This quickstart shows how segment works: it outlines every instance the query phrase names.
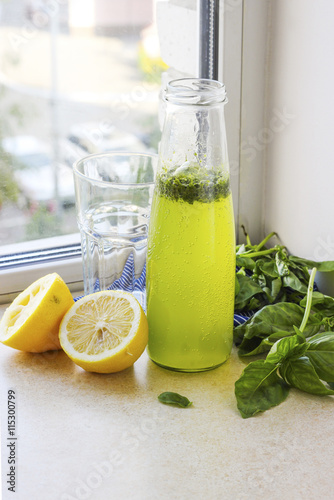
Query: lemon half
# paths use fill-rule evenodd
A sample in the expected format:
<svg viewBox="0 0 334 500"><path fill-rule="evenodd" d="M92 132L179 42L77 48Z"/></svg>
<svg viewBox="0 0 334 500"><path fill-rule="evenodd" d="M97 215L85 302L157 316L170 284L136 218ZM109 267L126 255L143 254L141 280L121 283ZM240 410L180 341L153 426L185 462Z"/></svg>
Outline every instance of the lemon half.
<svg viewBox="0 0 334 500"><path fill-rule="evenodd" d="M50 350L57 350L61 348L58 335L60 323L64 315L74 302L71 293L66 284L56 272L45 276L36 281L18 295L6 310L0 322L0 341L7 346L24 351L33 352L44 352Z"/></svg>
<svg viewBox="0 0 334 500"><path fill-rule="evenodd" d="M63 349L74 362L85 370L100 373L111 373L120 371L133 365L143 352L148 340L148 323L144 312L139 303L131 294L120 291L102 291L87 295L76 302L65 315L61 323L59 332L60 342Z"/></svg>

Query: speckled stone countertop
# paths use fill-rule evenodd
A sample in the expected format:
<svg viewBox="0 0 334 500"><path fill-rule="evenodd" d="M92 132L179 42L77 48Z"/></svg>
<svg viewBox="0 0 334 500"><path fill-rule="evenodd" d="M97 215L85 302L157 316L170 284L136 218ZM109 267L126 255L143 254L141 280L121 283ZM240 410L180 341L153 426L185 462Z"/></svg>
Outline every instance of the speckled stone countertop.
<svg viewBox="0 0 334 500"><path fill-rule="evenodd" d="M162 369L150 361L145 352L130 370L110 375L90 374L75 366L62 351L43 354L25 354L0 345L2 449L2 477L3 499L30 500L157 500L184 500L193 499L242 500L283 499L290 500L326 499L333 498L334 471L334 398L313 396L292 390L285 402L261 415L245 420L238 414L233 386L244 366L233 350L230 360L216 370L195 374L178 373ZM16 392L16 493L7 490L8 457L7 394L10 389ZM185 409L160 404L156 397L165 390L179 392L193 401L193 406ZM4 309L1 305L0 316Z"/></svg>

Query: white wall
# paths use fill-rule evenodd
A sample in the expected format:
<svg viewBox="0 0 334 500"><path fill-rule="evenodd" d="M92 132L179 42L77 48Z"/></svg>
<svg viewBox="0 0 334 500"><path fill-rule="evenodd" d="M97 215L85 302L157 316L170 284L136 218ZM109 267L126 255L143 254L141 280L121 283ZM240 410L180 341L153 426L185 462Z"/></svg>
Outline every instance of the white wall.
<svg viewBox="0 0 334 500"><path fill-rule="evenodd" d="M238 238L240 242L244 240L241 224L245 227L254 243L258 242L262 239L263 227L265 157L267 142L267 138L265 122L266 108L266 69L268 60L269 14L269 2L264 0L243 0L242 28L241 77L241 93L240 134L238 146L240 167L239 172L238 215ZM226 45L225 50L230 54L231 48ZM231 0L227 0L227 5L231 5ZM236 81L233 85L239 85Z"/></svg>
<svg viewBox="0 0 334 500"><path fill-rule="evenodd" d="M230 168L230 176L237 236L238 238L239 216L239 206L240 198L239 194L240 182L240 148L241 98L242 64L242 46L243 14L243 6L241 1L226 4L221 1L220 6L219 40L220 44L219 49L220 62L218 79L225 83L228 100L225 110L226 129Z"/></svg>
<svg viewBox="0 0 334 500"><path fill-rule="evenodd" d="M270 57L268 62L267 111L266 127L269 131L266 160L266 172L264 198L264 232L277 231L281 240L291 253L315 260L334 260L334 87L334 0L273 0L271 4ZM316 278L326 292L334 294L334 272L330 277L323 275ZM271 132L270 122L275 127Z"/></svg>

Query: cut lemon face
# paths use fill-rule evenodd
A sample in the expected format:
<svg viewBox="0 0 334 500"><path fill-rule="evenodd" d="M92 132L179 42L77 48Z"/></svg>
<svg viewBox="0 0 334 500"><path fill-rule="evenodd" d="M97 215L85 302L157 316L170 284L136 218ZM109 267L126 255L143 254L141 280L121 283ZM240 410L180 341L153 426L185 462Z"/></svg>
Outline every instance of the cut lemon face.
<svg viewBox="0 0 334 500"><path fill-rule="evenodd" d="M146 346L148 338L148 323L144 312L139 303L131 294L120 291L103 291L87 295L76 302L65 315L61 323L59 334L61 346L70 358L78 365L88 371L103 373L111 373L120 371L133 365L143 352Z"/></svg>
<svg viewBox="0 0 334 500"><path fill-rule="evenodd" d="M61 348L58 335L60 323L64 315L74 302L71 293L66 284L58 274L53 273L43 277L36 281L16 297L12 303L6 310L0 322L0 341L7 346L24 351L33 352L44 352L50 350L57 350Z"/></svg>

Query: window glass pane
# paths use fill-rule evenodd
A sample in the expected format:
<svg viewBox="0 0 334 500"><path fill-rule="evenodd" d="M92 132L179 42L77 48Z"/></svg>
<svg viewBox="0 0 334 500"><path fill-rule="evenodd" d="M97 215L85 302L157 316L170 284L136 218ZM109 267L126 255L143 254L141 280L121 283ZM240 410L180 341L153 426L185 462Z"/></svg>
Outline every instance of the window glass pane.
<svg viewBox="0 0 334 500"><path fill-rule="evenodd" d="M155 0L30 0L0 0L0 241L1 245L77 232L71 164L78 158L90 153L114 150L156 151L160 133L158 122L158 96L162 71L167 68L160 56L155 20Z"/></svg>

